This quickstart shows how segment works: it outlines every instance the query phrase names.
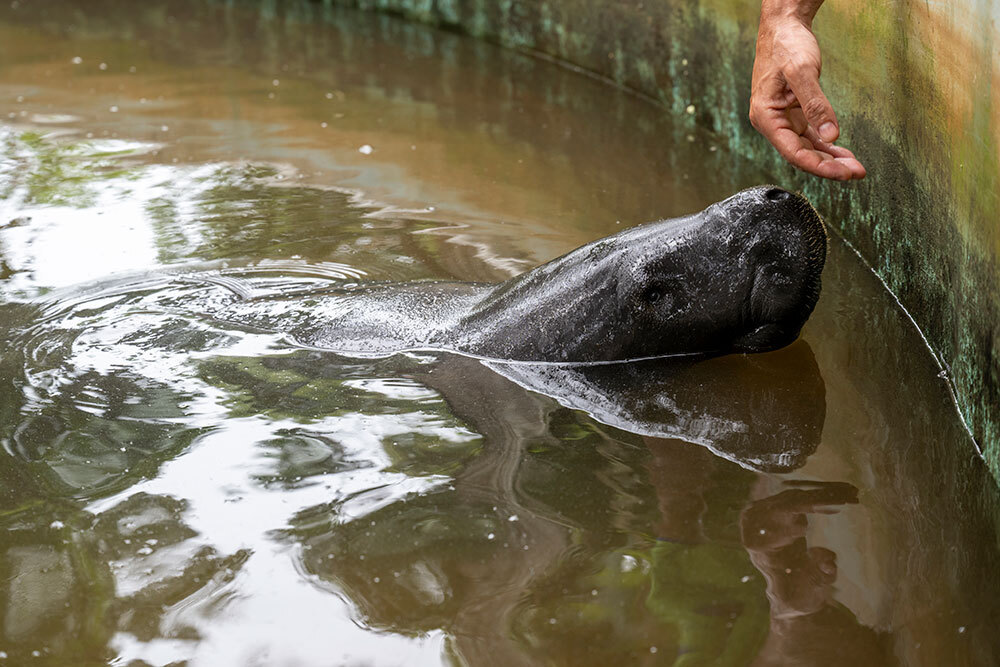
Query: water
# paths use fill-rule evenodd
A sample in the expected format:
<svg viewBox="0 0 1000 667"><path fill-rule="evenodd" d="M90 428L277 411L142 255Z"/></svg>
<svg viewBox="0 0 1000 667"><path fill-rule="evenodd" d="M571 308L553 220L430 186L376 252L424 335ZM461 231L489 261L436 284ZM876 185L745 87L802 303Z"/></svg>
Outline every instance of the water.
<svg viewBox="0 0 1000 667"><path fill-rule="evenodd" d="M160 7L145 3L15 3L0 10L0 650L0 665L564 664L734 664L983 665L997 661L998 515L995 488L956 415L940 370L903 313L846 246L833 238L820 302L799 343L774 354L575 370L491 362L438 352L360 360L297 347L272 330L222 323L194 306L229 297L224 287L176 279L191 273L244 278L271 292L373 280L501 280L589 241L647 220L687 213L768 178L680 119L576 72L390 18L335 12L307 2L265 3L260 13L194 0Z"/></svg>

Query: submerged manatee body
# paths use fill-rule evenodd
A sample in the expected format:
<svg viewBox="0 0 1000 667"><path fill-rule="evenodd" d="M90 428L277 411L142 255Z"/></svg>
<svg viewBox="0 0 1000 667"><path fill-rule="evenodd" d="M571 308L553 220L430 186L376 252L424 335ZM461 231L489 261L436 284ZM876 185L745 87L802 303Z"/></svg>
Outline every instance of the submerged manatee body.
<svg viewBox="0 0 1000 667"><path fill-rule="evenodd" d="M280 327L302 345L348 353L379 356L412 349L441 349L505 360L572 362L616 361L667 355L767 351L793 342L817 302L826 251L826 233L820 218L804 198L775 187L762 186L743 191L696 214L642 225L591 243L501 284L445 282L373 283L317 290L310 293L235 300L212 315L221 319L267 327L284 308Z"/></svg>

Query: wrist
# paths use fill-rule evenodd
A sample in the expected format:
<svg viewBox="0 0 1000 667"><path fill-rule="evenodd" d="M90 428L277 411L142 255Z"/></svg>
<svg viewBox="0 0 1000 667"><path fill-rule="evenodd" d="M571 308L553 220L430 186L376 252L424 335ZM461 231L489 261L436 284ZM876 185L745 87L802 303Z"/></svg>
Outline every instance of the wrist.
<svg viewBox="0 0 1000 667"><path fill-rule="evenodd" d="M761 27L786 21L795 21L811 29L813 19L824 0L763 0L761 7Z"/></svg>

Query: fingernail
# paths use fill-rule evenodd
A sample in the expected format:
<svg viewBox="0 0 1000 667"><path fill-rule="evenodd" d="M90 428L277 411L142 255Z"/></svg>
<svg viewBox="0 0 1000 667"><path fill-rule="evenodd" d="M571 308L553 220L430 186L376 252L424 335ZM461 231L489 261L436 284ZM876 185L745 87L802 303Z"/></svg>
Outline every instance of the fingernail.
<svg viewBox="0 0 1000 667"><path fill-rule="evenodd" d="M822 139L827 142L832 142L837 138L838 134L837 127L831 122L827 122L819 127L819 134Z"/></svg>

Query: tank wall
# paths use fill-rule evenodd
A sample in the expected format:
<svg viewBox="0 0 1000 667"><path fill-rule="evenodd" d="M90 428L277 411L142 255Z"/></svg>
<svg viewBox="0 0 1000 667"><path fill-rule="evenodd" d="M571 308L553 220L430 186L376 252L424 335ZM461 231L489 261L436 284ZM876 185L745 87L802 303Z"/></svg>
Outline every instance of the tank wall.
<svg viewBox="0 0 1000 667"><path fill-rule="evenodd" d="M868 179L850 185L823 182L789 168L751 127L747 119L750 76L759 7L758 0L555 0L544 2L480 0L324 0L333 3L380 10L439 25L559 60L608 78L652 99L677 118L679 130L696 124L713 130L730 149L767 167L777 184L805 191L825 217L867 260L918 322L954 388L960 409L995 476L1000 478L1000 206L1000 44L998 25L1000 3L984 0L931 3L904 0L876 3L827 0L814 23L824 56L823 85L838 113L844 142L868 167ZM719 174L738 182L735 174Z"/></svg>

